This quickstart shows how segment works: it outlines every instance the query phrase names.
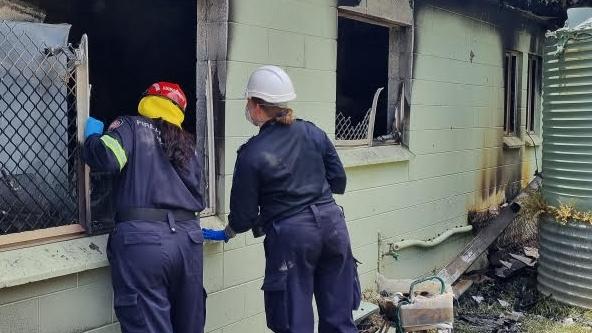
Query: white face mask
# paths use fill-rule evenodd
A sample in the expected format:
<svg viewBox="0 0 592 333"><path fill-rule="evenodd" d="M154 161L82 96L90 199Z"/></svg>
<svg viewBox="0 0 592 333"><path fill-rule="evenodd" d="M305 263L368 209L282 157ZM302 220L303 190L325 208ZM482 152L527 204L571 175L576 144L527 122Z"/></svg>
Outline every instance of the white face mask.
<svg viewBox="0 0 592 333"><path fill-rule="evenodd" d="M258 127L261 125L253 119L250 112L247 105L246 107L245 105L245 117L247 121L248 121L255 126Z"/></svg>

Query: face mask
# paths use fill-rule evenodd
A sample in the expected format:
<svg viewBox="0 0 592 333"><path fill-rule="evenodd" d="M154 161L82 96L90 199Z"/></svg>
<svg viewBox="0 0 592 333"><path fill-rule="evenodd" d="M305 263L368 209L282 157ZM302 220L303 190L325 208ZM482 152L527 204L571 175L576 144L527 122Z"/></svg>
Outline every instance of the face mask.
<svg viewBox="0 0 592 333"><path fill-rule="evenodd" d="M249 111L248 106L245 106L245 117L247 121L248 121L255 126L258 127L261 125L253 119L250 112Z"/></svg>

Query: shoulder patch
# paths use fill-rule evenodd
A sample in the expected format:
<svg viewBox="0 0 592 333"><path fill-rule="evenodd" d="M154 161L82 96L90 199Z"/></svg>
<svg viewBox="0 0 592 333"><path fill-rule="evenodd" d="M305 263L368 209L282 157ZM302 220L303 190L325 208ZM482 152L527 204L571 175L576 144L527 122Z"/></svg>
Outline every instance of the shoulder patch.
<svg viewBox="0 0 592 333"><path fill-rule="evenodd" d="M120 118L118 118L110 124L107 130L108 131L112 131L120 127L123 123L122 119Z"/></svg>

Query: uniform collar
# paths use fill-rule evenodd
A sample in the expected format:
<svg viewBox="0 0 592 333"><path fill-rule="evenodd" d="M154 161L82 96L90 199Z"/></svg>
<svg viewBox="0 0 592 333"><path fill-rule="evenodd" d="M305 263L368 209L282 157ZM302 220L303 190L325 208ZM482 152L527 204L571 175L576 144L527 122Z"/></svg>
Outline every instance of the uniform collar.
<svg viewBox="0 0 592 333"><path fill-rule="evenodd" d="M261 126L259 132L261 133L263 130L276 124L276 120L274 119L270 119Z"/></svg>

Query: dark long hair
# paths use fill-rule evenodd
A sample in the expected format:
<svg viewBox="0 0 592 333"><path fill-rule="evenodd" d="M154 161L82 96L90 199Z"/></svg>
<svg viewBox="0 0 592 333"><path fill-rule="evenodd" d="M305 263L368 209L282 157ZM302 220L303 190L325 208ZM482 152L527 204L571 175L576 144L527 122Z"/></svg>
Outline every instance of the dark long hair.
<svg viewBox="0 0 592 333"><path fill-rule="evenodd" d="M177 170L183 172L187 171L189 164L195 153L195 141L194 136L181 128L171 124L161 119L155 120L156 125L159 130L161 135L162 145L165 154Z"/></svg>

